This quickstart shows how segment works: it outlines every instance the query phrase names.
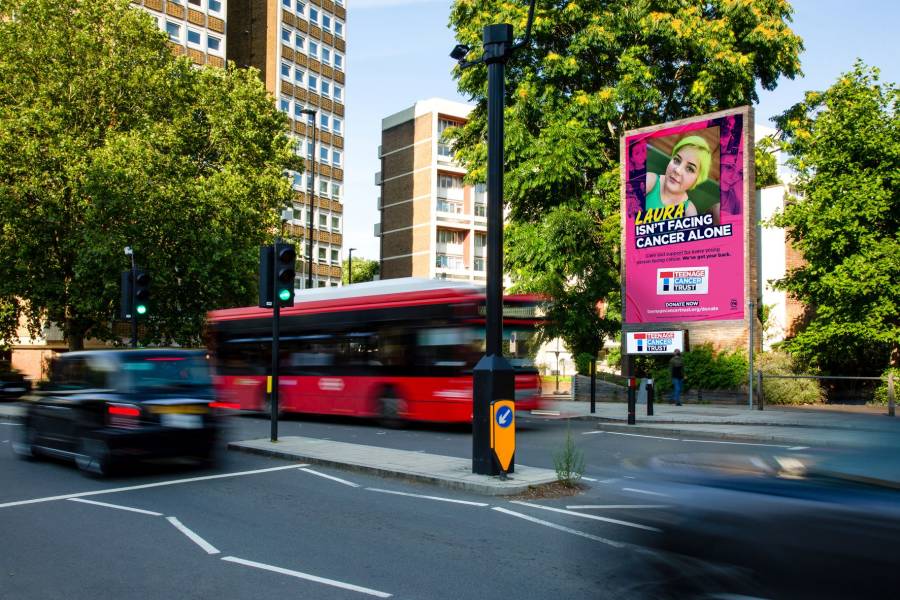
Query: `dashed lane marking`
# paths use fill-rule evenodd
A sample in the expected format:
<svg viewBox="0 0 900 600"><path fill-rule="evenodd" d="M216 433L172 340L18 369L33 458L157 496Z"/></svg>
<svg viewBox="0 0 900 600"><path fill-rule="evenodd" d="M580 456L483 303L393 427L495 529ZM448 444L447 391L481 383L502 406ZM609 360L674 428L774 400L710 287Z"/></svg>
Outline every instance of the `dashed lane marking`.
<svg viewBox="0 0 900 600"><path fill-rule="evenodd" d="M546 521L501 507L494 507L491 509L499 512L554 529L602 543L617 548L625 548L626 544L584 532Z"/></svg>
<svg viewBox="0 0 900 600"><path fill-rule="evenodd" d="M226 555L222 560L247 566L294 577L339 588L357 592L381 598L390 598L392 594L339 581L320 577L314 575L257 562Z"/></svg>
<svg viewBox="0 0 900 600"><path fill-rule="evenodd" d="M352 487L357 488L361 485L350 481L333 476L323 473L307 468L300 468L301 471L321 477L327 479Z"/></svg>
<svg viewBox="0 0 900 600"><path fill-rule="evenodd" d="M376 492L388 494L432 500L459 504L483 507L489 506L489 504L485 503L469 501L433 496L410 493L376 488L366 488L366 490Z"/></svg>
<svg viewBox="0 0 900 600"><path fill-rule="evenodd" d="M255 470L196 477L123 487L60 495L12 502L0 503L0 508L5 508L24 505L91 496L115 493L173 485L218 479L259 474L290 469L296 469L308 466L307 464L293 464L289 465Z"/></svg>
<svg viewBox="0 0 900 600"><path fill-rule="evenodd" d="M642 494L663 497L669 497L669 495L664 493L656 492L634 488L627 487L622 489L625 491Z"/></svg>
<svg viewBox="0 0 900 600"><path fill-rule="evenodd" d="M599 510L614 509L661 509L668 508L668 505L652 504L632 504L628 505L567 505L566 508L572 510L591 510L595 509Z"/></svg>
<svg viewBox="0 0 900 600"><path fill-rule="evenodd" d="M525 502L519 501L510 501L514 504L531 507L567 515L590 519L643 530L657 532L662 531L657 528L632 522L589 514L585 514L572 511Z"/></svg>
<svg viewBox="0 0 900 600"><path fill-rule="evenodd" d="M192 541L199 546L209 554L219 554L220 551L201 537L182 524L176 517L165 517L168 521Z"/></svg>
<svg viewBox="0 0 900 600"><path fill-rule="evenodd" d="M100 506L110 508L144 514L154 516L164 516L160 513L136 508L113 504L79 498L68 498L69 501Z"/></svg>

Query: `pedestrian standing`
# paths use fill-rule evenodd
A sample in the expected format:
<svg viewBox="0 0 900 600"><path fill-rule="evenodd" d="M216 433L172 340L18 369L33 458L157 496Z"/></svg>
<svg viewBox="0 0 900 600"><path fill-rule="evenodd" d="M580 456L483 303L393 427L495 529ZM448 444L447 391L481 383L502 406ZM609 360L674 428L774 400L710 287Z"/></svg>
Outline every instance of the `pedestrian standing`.
<svg viewBox="0 0 900 600"><path fill-rule="evenodd" d="M681 393L683 385L684 375L684 367L680 349L675 349L673 357L670 360L670 370L673 387L673 394L672 399L674 404L678 406L682 406L681 397Z"/></svg>

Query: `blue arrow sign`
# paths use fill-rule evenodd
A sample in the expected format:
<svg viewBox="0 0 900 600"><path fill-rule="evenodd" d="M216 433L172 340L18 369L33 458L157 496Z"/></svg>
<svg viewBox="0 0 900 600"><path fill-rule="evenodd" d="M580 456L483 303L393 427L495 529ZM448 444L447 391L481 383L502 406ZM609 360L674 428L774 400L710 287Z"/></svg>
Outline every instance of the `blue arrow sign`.
<svg viewBox="0 0 900 600"><path fill-rule="evenodd" d="M503 406L497 411L495 415L496 421L498 426L502 428L507 428L512 424L513 420L513 411L507 406Z"/></svg>

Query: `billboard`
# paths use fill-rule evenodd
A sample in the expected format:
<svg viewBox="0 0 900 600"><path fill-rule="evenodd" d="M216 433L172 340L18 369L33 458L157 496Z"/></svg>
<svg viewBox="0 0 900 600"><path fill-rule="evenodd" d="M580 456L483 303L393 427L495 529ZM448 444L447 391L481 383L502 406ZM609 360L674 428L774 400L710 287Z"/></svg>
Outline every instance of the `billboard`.
<svg viewBox="0 0 900 600"><path fill-rule="evenodd" d="M626 350L627 354L672 354L676 348L682 352L686 350L684 342L685 334L684 330L671 330L667 331L639 331L626 333Z"/></svg>
<svg viewBox="0 0 900 600"><path fill-rule="evenodd" d="M749 187L745 179L745 154L748 150L748 109L743 108L628 132L623 141L623 212L624 322L629 325L695 321L740 320L745 318L746 248L746 214L749 209Z"/></svg>

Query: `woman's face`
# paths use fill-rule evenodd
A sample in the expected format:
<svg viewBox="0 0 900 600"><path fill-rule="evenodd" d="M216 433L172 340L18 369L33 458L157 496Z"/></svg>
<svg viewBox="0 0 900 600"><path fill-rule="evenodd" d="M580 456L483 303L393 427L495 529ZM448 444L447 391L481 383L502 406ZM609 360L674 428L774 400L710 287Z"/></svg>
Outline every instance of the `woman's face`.
<svg viewBox="0 0 900 600"><path fill-rule="evenodd" d="M665 175L665 188L671 194L686 194L694 185L697 179L699 172L699 152L697 148L692 146L682 146L668 164Z"/></svg>

